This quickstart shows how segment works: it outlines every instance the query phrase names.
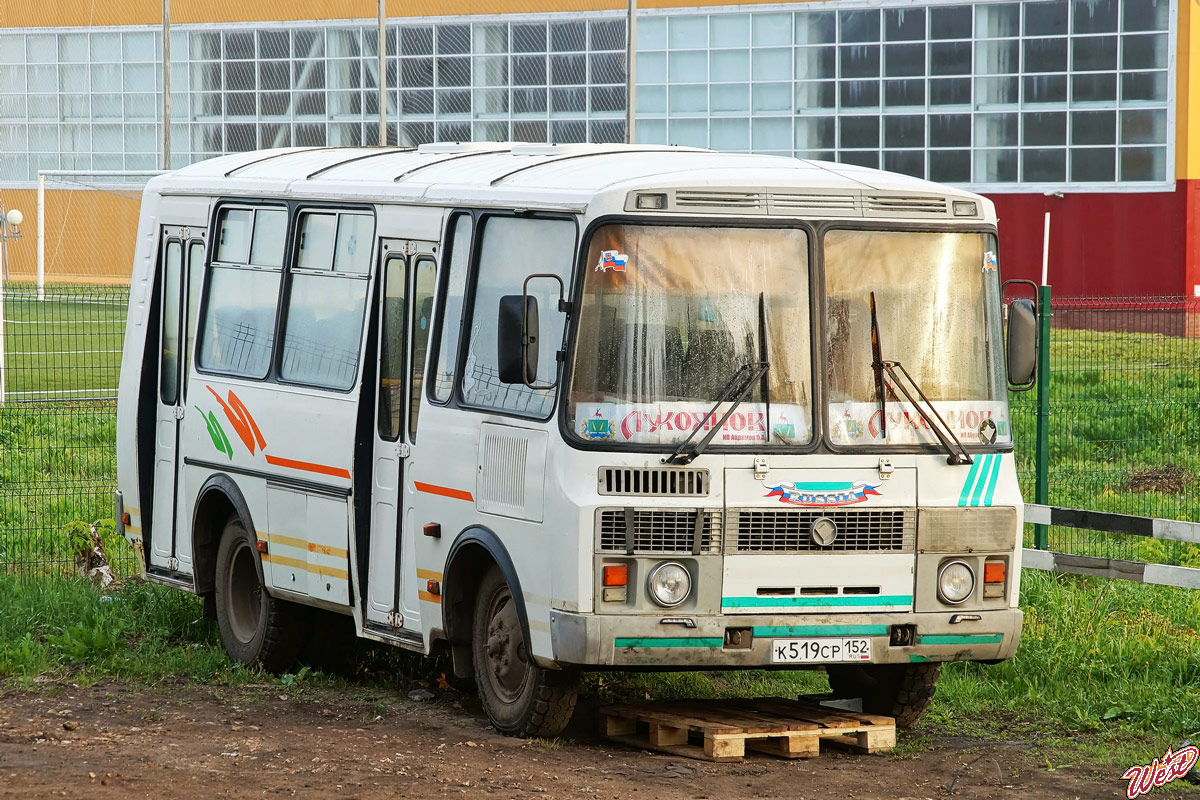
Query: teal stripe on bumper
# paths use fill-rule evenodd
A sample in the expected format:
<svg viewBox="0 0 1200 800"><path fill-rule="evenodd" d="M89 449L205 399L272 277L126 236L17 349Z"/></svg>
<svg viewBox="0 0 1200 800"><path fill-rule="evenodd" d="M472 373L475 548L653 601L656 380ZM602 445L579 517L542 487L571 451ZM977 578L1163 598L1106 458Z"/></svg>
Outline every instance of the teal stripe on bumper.
<svg viewBox="0 0 1200 800"><path fill-rule="evenodd" d="M877 636L888 635L888 625L784 625L782 626L757 626L753 628L753 635L757 637L864 636Z"/></svg>
<svg viewBox="0 0 1200 800"><path fill-rule="evenodd" d="M911 606L913 602L913 595L856 595L854 596L818 597L800 597L788 596L766 597L722 597L722 608L737 607L741 608L756 607L842 607Z"/></svg>
<svg viewBox="0 0 1200 800"><path fill-rule="evenodd" d="M704 647L719 648L723 646L723 639L719 637L661 638L655 637L635 637L633 638L618 638L614 640L615 647L620 648L634 647L651 648L680 647Z"/></svg>
<svg viewBox="0 0 1200 800"><path fill-rule="evenodd" d="M975 645L1000 643L1003 639L1003 634L966 634L962 635L918 635L916 644L923 645Z"/></svg>

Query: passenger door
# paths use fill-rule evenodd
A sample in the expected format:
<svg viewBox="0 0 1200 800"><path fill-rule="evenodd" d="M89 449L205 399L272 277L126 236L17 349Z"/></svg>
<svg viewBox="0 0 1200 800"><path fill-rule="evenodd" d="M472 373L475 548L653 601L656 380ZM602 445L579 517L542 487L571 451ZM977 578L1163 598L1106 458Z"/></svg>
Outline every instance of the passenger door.
<svg viewBox="0 0 1200 800"><path fill-rule="evenodd" d="M184 417L186 406L184 383L193 335L190 331L195 315L189 308L196 302L190 298L189 284L196 284L202 274L204 251L202 230L164 226L161 235L159 349L155 435L155 462L151 522L151 552L150 565L172 571L180 571L177 523L183 515L177 513L179 462L178 456L179 422ZM190 537L184 537L188 543L186 561L190 564Z"/></svg>
<svg viewBox="0 0 1200 800"><path fill-rule="evenodd" d="M422 388L436 270L431 243L387 240L381 249L381 285L379 315L379 362L372 472L372 511L367 586L366 622L372 624L419 631L419 622L410 499L404 488L406 462L412 455Z"/></svg>

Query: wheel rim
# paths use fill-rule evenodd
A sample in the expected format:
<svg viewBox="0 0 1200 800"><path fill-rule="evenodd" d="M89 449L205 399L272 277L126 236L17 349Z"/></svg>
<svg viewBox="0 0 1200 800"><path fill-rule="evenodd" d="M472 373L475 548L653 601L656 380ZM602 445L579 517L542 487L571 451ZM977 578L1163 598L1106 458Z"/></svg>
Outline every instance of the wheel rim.
<svg viewBox="0 0 1200 800"><path fill-rule="evenodd" d="M243 541L238 543L230 561L230 566L226 588L226 595L229 599L229 622L233 633L240 642L246 643L253 639L258 630L262 603L262 589L259 579L253 552L247 543Z"/></svg>
<svg viewBox="0 0 1200 800"><path fill-rule="evenodd" d="M528 655L514 601L506 586L496 593L489 606L487 618L487 638L485 650L488 665L487 676L497 696L505 703L513 703L519 698L528 678L529 670Z"/></svg>

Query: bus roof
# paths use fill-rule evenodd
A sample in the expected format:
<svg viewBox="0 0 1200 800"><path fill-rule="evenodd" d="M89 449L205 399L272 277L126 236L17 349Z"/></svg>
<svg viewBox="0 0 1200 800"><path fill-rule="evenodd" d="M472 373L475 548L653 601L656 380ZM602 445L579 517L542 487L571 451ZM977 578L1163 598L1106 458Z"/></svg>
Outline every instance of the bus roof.
<svg viewBox="0 0 1200 800"><path fill-rule="evenodd" d="M433 143L415 148L383 147L335 147L283 148L225 155L186 167L154 180L160 193L401 202L441 205L484 205L585 211L595 205L625 208L631 192L666 190L664 211L802 216L966 217L994 219L991 203L969 192L894 173L845 164L765 155L725 153L693 148L655 145L480 143ZM955 199L979 200L976 214L955 214L952 203Z"/></svg>

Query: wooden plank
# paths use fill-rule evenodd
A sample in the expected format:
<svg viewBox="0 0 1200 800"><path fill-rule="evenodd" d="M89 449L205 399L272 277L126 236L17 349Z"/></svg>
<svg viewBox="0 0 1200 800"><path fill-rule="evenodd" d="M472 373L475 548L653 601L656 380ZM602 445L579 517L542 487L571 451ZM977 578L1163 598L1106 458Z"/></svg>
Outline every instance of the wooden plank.
<svg viewBox="0 0 1200 800"><path fill-rule="evenodd" d="M743 759L745 751L745 738L737 735L705 735L703 749L705 756L715 761L735 760L739 761Z"/></svg>
<svg viewBox="0 0 1200 800"><path fill-rule="evenodd" d="M823 715L856 720L865 723L887 726L895 726L894 718L888 716L871 714L841 709L835 709L810 703L806 701L787 698L763 698L760 702L778 703L789 712L793 711L800 712L807 708L815 708Z"/></svg>
<svg viewBox="0 0 1200 800"><path fill-rule="evenodd" d="M788 730L786 723L744 713L737 709L722 705L706 705L686 703L671 704L670 708L690 718L701 720L713 725L736 726L737 731L715 730L711 732L772 733L782 733Z"/></svg>
<svg viewBox="0 0 1200 800"><path fill-rule="evenodd" d="M652 747L659 748L672 745L684 745L688 743L688 727L672 727L657 723L649 723L649 742Z"/></svg>
<svg viewBox="0 0 1200 800"><path fill-rule="evenodd" d="M754 751L785 758L815 757L819 755L819 744L822 737L807 734L781 736L759 739L747 740L746 748Z"/></svg>
<svg viewBox="0 0 1200 800"><path fill-rule="evenodd" d="M667 706L650 706L646 707L624 706L609 706L601 709L600 713L628 718L641 721L677 727L684 727L701 732L724 733L736 733L741 729L734 724L719 720L697 719L681 714L670 712Z"/></svg>

